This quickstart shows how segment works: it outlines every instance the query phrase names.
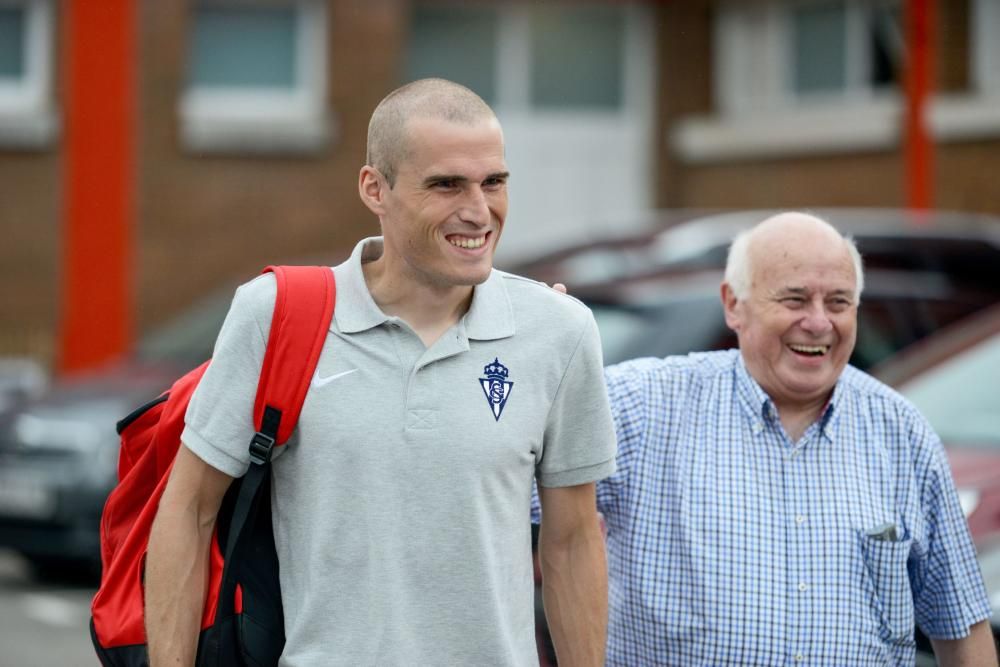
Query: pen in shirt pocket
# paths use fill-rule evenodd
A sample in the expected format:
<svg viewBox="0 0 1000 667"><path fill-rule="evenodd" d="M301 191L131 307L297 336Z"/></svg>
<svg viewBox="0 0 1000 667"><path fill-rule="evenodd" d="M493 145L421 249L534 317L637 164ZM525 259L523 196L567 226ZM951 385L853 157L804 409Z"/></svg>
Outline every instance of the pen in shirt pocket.
<svg viewBox="0 0 1000 667"><path fill-rule="evenodd" d="M899 540L898 530L896 524L892 523L885 523L866 530L865 534L872 539L878 541L895 542Z"/></svg>

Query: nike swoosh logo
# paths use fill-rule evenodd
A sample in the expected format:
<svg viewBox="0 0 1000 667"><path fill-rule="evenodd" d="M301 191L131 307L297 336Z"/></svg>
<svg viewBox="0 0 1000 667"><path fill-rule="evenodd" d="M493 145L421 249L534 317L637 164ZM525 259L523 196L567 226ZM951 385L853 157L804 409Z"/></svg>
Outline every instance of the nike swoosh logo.
<svg viewBox="0 0 1000 667"><path fill-rule="evenodd" d="M312 380L312 386L318 388L326 385L333 381L357 371L359 369L353 369L327 376L320 376L319 371L317 370Z"/></svg>

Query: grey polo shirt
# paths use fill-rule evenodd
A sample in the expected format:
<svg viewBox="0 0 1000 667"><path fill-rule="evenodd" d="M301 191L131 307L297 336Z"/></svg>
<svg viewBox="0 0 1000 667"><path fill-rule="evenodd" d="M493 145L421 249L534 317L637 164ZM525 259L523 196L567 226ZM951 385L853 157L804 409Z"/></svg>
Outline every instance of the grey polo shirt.
<svg viewBox="0 0 1000 667"><path fill-rule="evenodd" d="M533 594L529 514L532 478L547 486L566 486L598 481L614 470L615 437L606 395L598 335L592 315L581 303L535 282L494 270L487 281L476 287L469 312L428 349L401 319L385 316L369 294L360 264L381 254L381 239L360 242L347 262L336 267L337 297L335 316L295 433L273 462L272 508L287 635L283 665L537 665L533 626ZM213 360L191 401L182 440L197 456L231 476L243 475L248 466L252 407L275 295L274 277L267 274L239 288L218 340Z"/></svg>

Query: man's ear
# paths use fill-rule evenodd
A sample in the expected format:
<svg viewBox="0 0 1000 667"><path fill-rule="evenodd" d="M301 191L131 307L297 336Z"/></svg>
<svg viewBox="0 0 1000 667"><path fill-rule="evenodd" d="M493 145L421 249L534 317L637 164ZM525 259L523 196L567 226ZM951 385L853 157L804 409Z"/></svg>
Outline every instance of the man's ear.
<svg viewBox="0 0 1000 667"><path fill-rule="evenodd" d="M741 320L738 310L738 300L734 291L727 282L723 282L720 289L720 294L726 322L727 326L735 332L739 332Z"/></svg>
<svg viewBox="0 0 1000 667"><path fill-rule="evenodd" d="M376 216L382 216L385 209L385 204L384 199L388 185L386 181L379 171L373 167L366 165L361 168L359 175L359 194L362 201Z"/></svg>

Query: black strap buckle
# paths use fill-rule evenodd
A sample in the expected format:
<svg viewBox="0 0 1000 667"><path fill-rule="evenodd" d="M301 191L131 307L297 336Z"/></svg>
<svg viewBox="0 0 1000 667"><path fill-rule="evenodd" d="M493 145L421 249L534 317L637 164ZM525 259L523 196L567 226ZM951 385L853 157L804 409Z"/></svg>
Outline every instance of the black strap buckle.
<svg viewBox="0 0 1000 667"><path fill-rule="evenodd" d="M250 459L254 464L262 465L270 461L275 443L275 439L261 432L256 432L252 438L249 447Z"/></svg>

